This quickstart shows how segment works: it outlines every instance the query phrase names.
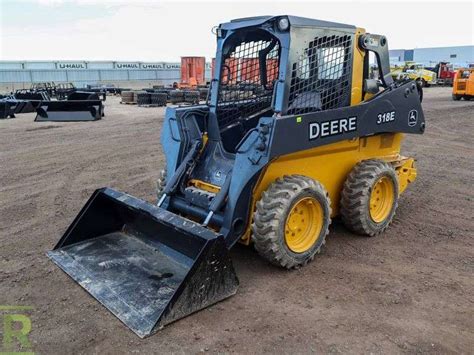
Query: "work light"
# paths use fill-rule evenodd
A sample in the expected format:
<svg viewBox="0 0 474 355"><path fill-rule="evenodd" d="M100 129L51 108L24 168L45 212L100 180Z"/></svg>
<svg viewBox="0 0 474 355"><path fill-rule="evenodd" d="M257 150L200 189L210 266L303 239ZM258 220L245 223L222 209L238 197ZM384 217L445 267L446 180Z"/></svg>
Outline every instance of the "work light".
<svg viewBox="0 0 474 355"><path fill-rule="evenodd" d="M288 30L290 25L289 22L288 18L284 17L283 17L278 20L278 26L279 30L284 31Z"/></svg>

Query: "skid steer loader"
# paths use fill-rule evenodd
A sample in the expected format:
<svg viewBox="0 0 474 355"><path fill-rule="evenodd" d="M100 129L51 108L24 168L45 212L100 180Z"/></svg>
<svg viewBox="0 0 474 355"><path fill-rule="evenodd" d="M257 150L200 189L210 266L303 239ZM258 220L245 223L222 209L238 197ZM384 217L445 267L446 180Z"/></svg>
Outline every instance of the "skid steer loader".
<svg viewBox="0 0 474 355"><path fill-rule="evenodd" d="M394 83L390 74L387 39L383 36L365 33L363 29L348 25L290 16L243 18L222 24L216 29L217 47L214 77L207 103L189 107L171 107L167 109L161 140L167 160L166 170L158 184L159 196L156 206L109 188L100 189L95 192L49 255L56 264L142 338L167 324L235 294L239 283L227 251L238 242L253 244L260 255L271 263L286 268L297 268L312 260L324 245L331 219L339 214L348 228L358 234L373 236L385 231L394 216L399 196L416 177L414 159L399 154L404 133L422 134L425 126L418 88L414 81ZM380 73L379 80L369 79L369 52L375 53Z"/></svg>

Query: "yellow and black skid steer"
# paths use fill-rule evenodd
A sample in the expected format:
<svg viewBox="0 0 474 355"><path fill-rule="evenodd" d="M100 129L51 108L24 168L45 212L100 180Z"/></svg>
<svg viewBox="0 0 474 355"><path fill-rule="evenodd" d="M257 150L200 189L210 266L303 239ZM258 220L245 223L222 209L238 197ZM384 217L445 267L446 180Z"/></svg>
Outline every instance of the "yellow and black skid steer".
<svg viewBox="0 0 474 355"><path fill-rule="evenodd" d="M400 155L401 142L405 133L422 134L426 126L420 100L421 92L414 81L393 82L390 72L387 39L354 26L291 16L265 16L233 20L216 27L217 47L214 75L206 103L193 106L167 108L161 140L168 163L158 183L158 197L155 205L109 188L96 190L49 256L55 263L138 335L144 337L165 325L235 294L239 285L227 250L237 243L253 244L260 255L271 263L289 269L301 267L313 259L324 245L332 217L339 215L346 226L355 233L374 237L385 230L393 219L400 195L416 177L414 159ZM369 52L375 53L380 75L379 79L369 79Z"/></svg>

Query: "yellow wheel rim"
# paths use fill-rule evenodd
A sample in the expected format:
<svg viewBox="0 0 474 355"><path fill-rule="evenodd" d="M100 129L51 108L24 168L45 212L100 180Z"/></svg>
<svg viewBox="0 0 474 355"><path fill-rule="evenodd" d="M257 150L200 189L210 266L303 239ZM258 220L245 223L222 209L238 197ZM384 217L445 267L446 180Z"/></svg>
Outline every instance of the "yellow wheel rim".
<svg viewBox="0 0 474 355"><path fill-rule="evenodd" d="M392 209L395 197L394 194L394 186L392 181L388 176L383 176L377 180L372 189L370 197L370 216L373 221L377 223L383 222L389 215Z"/></svg>
<svg viewBox="0 0 474 355"><path fill-rule="evenodd" d="M296 253L302 253L308 251L315 243L320 235L323 226L324 216L323 209L319 201L311 197L306 197L296 203L291 210L286 220L285 227L285 242L290 250Z"/></svg>

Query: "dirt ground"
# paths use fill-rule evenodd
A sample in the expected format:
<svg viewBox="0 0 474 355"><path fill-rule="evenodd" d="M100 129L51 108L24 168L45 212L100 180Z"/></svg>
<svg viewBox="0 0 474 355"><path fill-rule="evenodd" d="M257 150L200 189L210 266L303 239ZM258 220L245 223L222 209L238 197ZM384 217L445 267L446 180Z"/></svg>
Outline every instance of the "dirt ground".
<svg viewBox="0 0 474 355"><path fill-rule="evenodd" d="M164 163L159 140L164 109L119 105L119 98L109 97L106 103L106 116L102 121L83 123L35 123L33 114L18 115L16 119L0 121L0 305L32 306L30 339L35 352L44 354L91 353L111 354L124 353L311 353L472 353L474 348L474 223L473 219L474 137L474 102L452 102L449 88L430 88L425 90L424 106L427 123L426 134L405 137L404 154L416 157L419 177L401 198L394 222L384 235L376 238L366 238L351 234L337 220L331 227L326 247L313 263L297 271L285 271L263 262L252 248L238 246L230 252L241 284L236 296L175 323L142 341L50 261L46 256L91 194L97 187L110 186L153 203L155 182Z"/></svg>

